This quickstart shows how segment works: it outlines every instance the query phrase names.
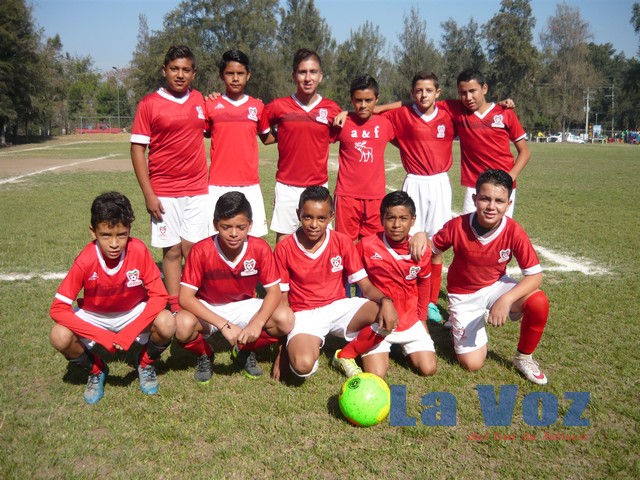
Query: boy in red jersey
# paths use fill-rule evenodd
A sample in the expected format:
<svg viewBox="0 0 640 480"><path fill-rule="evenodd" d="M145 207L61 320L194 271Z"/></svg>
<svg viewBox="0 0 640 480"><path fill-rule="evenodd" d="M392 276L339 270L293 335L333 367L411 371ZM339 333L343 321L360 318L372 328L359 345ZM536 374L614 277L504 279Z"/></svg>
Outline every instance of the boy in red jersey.
<svg viewBox="0 0 640 480"><path fill-rule="evenodd" d="M341 111L340 107L334 102L319 95L317 91L323 77L321 59L316 52L306 49L300 49L294 53L292 77L297 87L296 93L288 97L278 98L267 104L259 125L259 132L266 135L273 129L277 138L279 158L277 168L273 215L270 227L277 235L277 243L286 235L293 233L299 225L296 210L300 194L308 185L328 185L328 164L330 129L334 116Z"/></svg>
<svg viewBox="0 0 640 480"><path fill-rule="evenodd" d="M253 222L250 235L261 237L268 233L264 202L261 190L258 169L259 159L257 137L258 123L263 114L264 107L263 102L244 93L246 86L251 77L251 71L247 55L239 50L229 50L224 53L219 64L219 75L225 86L225 94L205 103L207 129L211 134L209 185L210 204L213 208L221 195L229 191L240 191L246 196L252 206ZM271 135L260 135L264 144L268 143L267 138Z"/></svg>
<svg viewBox="0 0 640 480"><path fill-rule="evenodd" d="M461 365L471 371L481 369L487 354L487 337L485 322L494 326L503 326L508 318L515 320L522 319L519 342L513 364L528 380L537 384L546 384L548 379L531 356L540 341L548 317L549 303L547 297L539 288L542 282L542 270L536 253L526 233L520 225L505 215L511 203L510 197L513 186L512 176L502 170L487 170L478 177L474 199L477 211L450 220L432 239L433 253L442 253L453 246L454 256L447 277L447 283L450 317L455 351ZM506 274L507 264L515 256L524 276L520 283Z"/></svg>
<svg viewBox="0 0 640 480"><path fill-rule="evenodd" d="M186 262L180 290L180 304L184 309L176 315L177 326L176 338L183 347L198 356L195 378L199 383L209 383L213 373L213 350L205 338L219 331L234 349L232 353L248 378L257 378L263 374L256 361L255 350L276 343L279 337L287 335L293 326L293 314L289 308L281 305L280 280L271 249L264 239L248 236L252 225L252 207L242 192L232 191L222 195L216 204L213 221L217 234L201 241L194 245ZM264 299L255 298L258 281L265 288L266 294Z"/></svg>
<svg viewBox="0 0 640 480"><path fill-rule="evenodd" d="M461 184L467 187L463 207L463 213L475 212L475 206L472 198L475 191L475 184L479 174L488 169L500 169L509 173L514 182L510 206L506 214L512 218L515 205L516 180L530 159L530 153L525 138L526 134L513 110L488 102L485 97L488 90L488 86L481 72L473 68L469 68L460 73L457 79L458 93L461 101L446 101L445 104L452 116L460 138L461 156ZM510 148L512 142L518 152L515 161Z"/></svg>
<svg viewBox="0 0 640 480"><path fill-rule="evenodd" d="M90 230L94 240L84 248L75 260L69 272L58 289L49 313L56 323L50 331L50 343L73 364L90 372L83 399L90 404L96 403L104 396L104 384L109 372L107 364L91 350L97 342L111 353L129 350L134 341L144 345L138 357L138 372L142 393L155 395L159 387L153 363L169 345L175 330L175 320L166 307L167 295L160 273L144 243L129 236L134 216L129 200L120 193L110 192L99 195L92 204ZM78 295L84 288L84 299L78 299L79 309L74 311L72 306Z"/></svg>
<svg viewBox="0 0 640 480"><path fill-rule="evenodd" d="M331 143L340 142L338 159L339 167L334 195L335 207L335 230L345 234L357 243L362 237L381 231L380 215L380 204L386 191L384 153L388 142L394 138L392 124L380 115L373 116L374 108L378 100L379 88L375 79L369 75L363 75L353 80L350 87L351 99L355 112L349 113L342 128L332 128Z"/></svg>
<svg viewBox="0 0 640 480"><path fill-rule="evenodd" d="M204 99L200 93L191 89L190 85L196 74L195 57L187 46L173 46L167 52L161 72L166 80L166 86L144 97L139 104L133 123L131 139L131 158L136 176L144 196L147 209L151 216L151 245L163 249L163 272L172 311L179 309L178 296L182 266L182 257L186 258L192 245L208 235L211 211L208 200L207 168L204 141L205 120ZM149 147L148 163L145 153Z"/></svg>
<svg viewBox="0 0 640 480"><path fill-rule="evenodd" d="M332 365L349 377L362 372L355 360L357 356L368 351L380 342L385 334L393 330L397 323L397 315L392 300L371 284L353 243L346 235L328 229L334 213L332 199L327 187L313 186L305 189L300 196L298 210L301 225L295 232L276 246L275 255L282 282L283 302L288 302L295 315L295 326L289 334L286 347L291 371L300 378L310 377L317 369L320 352L328 333L351 341L334 355ZM351 283L357 283L366 297L345 298L344 282L345 278Z"/></svg>
<svg viewBox="0 0 640 480"><path fill-rule="evenodd" d="M364 238L356 245L371 281L382 293L393 299L399 317L397 328L373 349L362 355L364 370L384 378L388 370L390 346L398 343L414 369L421 375L433 375L436 371L436 357L433 341L421 321L426 319L429 296L430 257L426 255L418 262L413 261L409 253L408 241L410 237L409 232L416 218L416 207L410 196L405 191L395 191L386 195L382 201L380 211L384 231Z"/></svg>

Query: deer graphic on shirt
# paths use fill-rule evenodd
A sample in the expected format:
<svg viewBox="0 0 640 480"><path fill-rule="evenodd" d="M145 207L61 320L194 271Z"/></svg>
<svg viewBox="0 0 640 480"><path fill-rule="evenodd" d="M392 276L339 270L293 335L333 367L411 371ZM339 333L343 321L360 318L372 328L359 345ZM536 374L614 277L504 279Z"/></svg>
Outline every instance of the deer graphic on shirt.
<svg viewBox="0 0 640 480"><path fill-rule="evenodd" d="M369 162L373 162L373 152L372 148L366 146L366 141L361 142L355 142L354 148L360 152L361 154L360 162L368 163Z"/></svg>

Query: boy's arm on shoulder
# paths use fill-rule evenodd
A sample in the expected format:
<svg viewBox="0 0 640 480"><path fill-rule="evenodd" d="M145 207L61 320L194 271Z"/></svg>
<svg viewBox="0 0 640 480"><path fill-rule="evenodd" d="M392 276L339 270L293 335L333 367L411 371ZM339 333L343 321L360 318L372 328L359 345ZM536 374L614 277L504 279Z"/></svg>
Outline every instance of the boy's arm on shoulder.
<svg viewBox="0 0 640 480"><path fill-rule="evenodd" d="M402 107L404 102L398 101L386 104L378 105L374 108L374 113L379 114Z"/></svg>

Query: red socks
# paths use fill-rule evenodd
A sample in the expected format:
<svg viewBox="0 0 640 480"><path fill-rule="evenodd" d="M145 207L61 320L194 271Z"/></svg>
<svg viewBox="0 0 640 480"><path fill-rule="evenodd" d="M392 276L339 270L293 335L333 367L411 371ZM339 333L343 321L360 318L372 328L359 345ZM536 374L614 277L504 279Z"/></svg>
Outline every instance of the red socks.
<svg viewBox="0 0 640 480"><path fill-rule="evenodd" d="M95 375L97 375L101 373L105 368L105 364L103 360L92 352L89 352L89 355L93 361L93 365L90 371L90 374Z"/></svg>
<svg viewBox="0 0 640 480"><path fill-rule="evenodd" d="M439 264L431 264L431 276L430 278L431 282L431 286L429 299L429 303L437 304L441 285L442 281L442 274L443 264L441 263Z"/></svg>
<svg viewBox="0 0 640 480"><path fill-rule="evenodd" d="M380 343L384 338L384 337L375 333L369 324L359 332L356 338L347 344L338 354L338 358L348 358L355 359L360 355L369 351Z"/></svg>
<svg viewBox="0 0 640 480"><path fill-rule="evenodd" d="M241 346L239 350L255 351L273 344L278 343L279 339L278 337L273 337L268 334L266 330L263 329L259 337L253 342L248 343Z"/></svg>
<svg viewBox="0 0 640 480"><path fill-rule="evenodd" d="M532 354L540 340L547 322L549 310L549 302L543 291L537 291L530 296L525 302L523 306L523 316L521 326L520 336L517 349L524 354Z"/></svg>
<svg viewBox="0 0 640 480"><path fill-rule="evenodd" d="M210 345L205 341L201 331L196 338L190 342L186 343L180 343L183 348L199 357L203 355L206 355L210 357L213 355L213 351Z"/></svg>

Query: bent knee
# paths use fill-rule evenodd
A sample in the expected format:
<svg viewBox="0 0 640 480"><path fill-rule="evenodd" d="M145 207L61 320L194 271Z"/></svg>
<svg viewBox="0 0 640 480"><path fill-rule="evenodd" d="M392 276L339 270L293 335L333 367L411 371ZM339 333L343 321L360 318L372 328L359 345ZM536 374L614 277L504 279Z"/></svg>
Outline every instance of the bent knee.
<svg viewBox="0 0 640 480"><path fill-rule="evenodd" d="M158 335L166 339L173 337L176 332L176 320L174 316L167 310L162 310L158 315L154 321L153 326Z"/></svg>
<svg viewBox="0 0 640 480"><path fill-rule="evenodd" d="M61 351L67 349L74 341L76 337L74 333L66 327L62 325L56 323L52 328L49 335L49 339L50 343L56 350Z"/></svg>
<svg viewBox="0 0 640 480"><path fill-rule="evenodd" d="M198 319L192 314L186 310L182 310L175 315L175 336L177 341L184 343L190 341L194 334L197 330L197 326L199 323Z"/></svg>

